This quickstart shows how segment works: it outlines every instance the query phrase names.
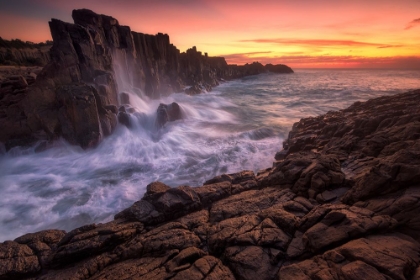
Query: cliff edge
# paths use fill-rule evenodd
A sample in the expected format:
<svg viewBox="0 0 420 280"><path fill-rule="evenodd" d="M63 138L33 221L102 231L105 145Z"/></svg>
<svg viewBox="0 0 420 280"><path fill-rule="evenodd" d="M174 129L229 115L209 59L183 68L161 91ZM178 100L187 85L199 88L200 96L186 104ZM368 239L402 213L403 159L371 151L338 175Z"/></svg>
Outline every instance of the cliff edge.
<svg viewBox="0 0 420 280"><path fill-rule="evenodd" d="M30 278L35 279L273 279L417 279L420 274L420 140L420 90L378 98L361 103L357 102L346 109L311 118L305 118L295 124L284 144L284 149L277 154L273 167L255 174L250 171L217 176L199 187L180 186L172 189L160 182L150 183L143 198L116 215L114 221L108 223L87 225L67 233L59 230L49 230L28 234L0 244L0 279Z"/></svg>
<svg viewBox="0 0 420 280"><path fill-rule="evenodd" d="M36 82L30 86L26 85L25 77L16 77L20 81L16 88L8 83L0 85L0 124L2 131L0 142L4 143L7 150L15 146L32 144L38 141L50 141L62 137L70 143L85 148L94 147L105 137L112 133L118 122L118 107L124 104L124 95L126 91L136 94L142 94L155 99L171 93L184 91L189 94L197 94L205 91L209 91L221 81L272 71L278 73L293 73L292 69L284 65L270 66L266 67L258 63L247 64L242 66L228 65L223 57L210 57L200 52L194 47L182 53L171 43L167 34L148 35L132 31L128 26L123 26L115 19L109 16L96 14L88 9L73 10L72 16L75 23L67 23L53 18L49 23L53 40L53 44L49 53L50 61L36 77Z"/></svg>

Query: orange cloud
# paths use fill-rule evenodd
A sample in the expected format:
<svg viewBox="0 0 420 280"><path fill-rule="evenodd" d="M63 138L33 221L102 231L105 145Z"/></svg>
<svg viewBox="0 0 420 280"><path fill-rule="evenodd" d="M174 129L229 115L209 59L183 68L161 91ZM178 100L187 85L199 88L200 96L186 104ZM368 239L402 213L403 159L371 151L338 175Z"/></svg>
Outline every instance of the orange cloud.
<svg viewBox="0 0 420 280"><path fill-rule="evenodd" d="M293 45L306 46L328 47L333 46L350 46L348 47L357 46L372 46L380 48L395 47L392 45L387 45L375 43L355 41L351 40L339 40L317 39L283 39L276 38L272 39L258 39L244 40L240 40L240 42L268 43Z"/></svg>
<svg viewBox="0 0 420 280"><path fill-rule="evenodd" d="M379 57L417 57L420 38L408 32L401 32L402 27L409 29L416 27L420 22L418 15L420 0L357 0L349 1L315 0L290 1L286 0L234 0L230 1L208 0L123 0L119 1L101 0L12 0L0 2L0 36L7 39L16 38L38 42L50 39L47 21L54 17L71 23L71 9L87 8L99 13L110 15L119 20L120 24L130 26L134 31L152 34L159 32L168 33L173 44L183 51L195 45L200 50L212 56L224 56L232 63L243 64L257 60L263 63L293 63L298 66L320 67L323 60L328 68L339 60L348 65L365 65L374 63L356 59L368 56L370 60ZM303 59L308 59L307 64L302 64ZM410 58L404 64L410 65ZM407 18L413 20L407 24Z"/></svg>
<svg viewBox="0 0 420 280"><path fill-rule="evenodd" d="M317 56L312 56L297 52L296 54L271 57L265 56L261 52L261 55L249 55L246 53L242 53L225 55L227 62L233 64L243 64L248 62L257 61L263 64L273 63L274 64L286 64L293 68L388 68L411 69L420 69L420 56L408 56L386 57L373 57L353 56L349 55L343 56L323 55Z"/></svg>

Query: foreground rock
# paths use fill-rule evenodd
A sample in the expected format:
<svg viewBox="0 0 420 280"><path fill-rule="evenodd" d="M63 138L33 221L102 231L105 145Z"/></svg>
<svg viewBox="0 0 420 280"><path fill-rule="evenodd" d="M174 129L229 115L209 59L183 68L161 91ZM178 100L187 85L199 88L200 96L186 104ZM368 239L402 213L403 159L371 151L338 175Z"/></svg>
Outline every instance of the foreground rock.
<svg viewBox="0 0 420 280"><path fill-rule="evenodd" d="M185 91L189 94L196 94L210 90L221 81L272 71L278 73L293 73L292 69L284 65L265 67L258 63L249 64L242 66L228 65L223 57L209 57L193 47L183 54L171 43L167 34L148 35L132 31L129 27L120 25L117 20L109 16L97 14L89 10L73 10L72 16L75 24L53 19L49 22L53 41L49 54L50 61L36 78L36 83L22 91L9 93L9 83L1 87L0 100L0 125L4 128L0 140L9 149L14 146L33 143L39 140L50 141L62 136L70 143L86 148L94 146L113 131L117 123L116 108L128 103L124 97L128 93L120 93L117 86L132 89L132 93L141 92L152 98L157 98L172 93ZM127 116L120 117L126 125ZM82 115L87 117L81 120Z"/></svg>
<svg viewBox="0 0 420 280"><path fill-rule="evenodd" d="M143 198L115 216L115 220L109 223L87 225L67 233L57 230L44 231L23 236L0 244L0 279L129 279L403 279L416 279L420 273L419 214L420 200L419 156L420 138L420 90L407 93L374 99L364 103L356 103L347 109L317 117L304 119L295 124L284 144L285 150L277 154L274 166L255 175L252 171L221 175L209 180L201 187L180 186L173 189L160 182L150 183Z"/></svg>

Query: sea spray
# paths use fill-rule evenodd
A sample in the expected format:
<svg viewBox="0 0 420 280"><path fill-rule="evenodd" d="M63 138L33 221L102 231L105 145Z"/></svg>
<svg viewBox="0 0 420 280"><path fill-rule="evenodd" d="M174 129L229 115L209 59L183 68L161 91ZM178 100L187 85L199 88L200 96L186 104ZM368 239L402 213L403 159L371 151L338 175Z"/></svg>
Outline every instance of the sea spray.
<svg viewBox="0 0 420 280"><path fill-rule="evenodd" d="M184 185L197 186L216 175L248 169L256 171L271 166L275 153L281 149L282 143L293 123L302 118L344 108L359 100L420 88L420 71L320 70L299 70L293 75L264 74L224 83L210 93L192 96L179 93L153 100L147 97L127 80L127 86L118 90L130 92L130 104L139 114L133 114L135 125L131 129L119 124L115 131L94 149L83 150L79 147L70 145L63 140L56 141L50 149L37 153L34 148L15 148L0 157L0 240L13 239L22 234L49 228L58 228L69 230L87 223L110 221L114 214L127 207L144 195L146 185L153 181L159 180L171 186ZM156 130L153 125L159 103L168 103L177 102L185 112L185 119L166 124L162 129Z"/></svg>

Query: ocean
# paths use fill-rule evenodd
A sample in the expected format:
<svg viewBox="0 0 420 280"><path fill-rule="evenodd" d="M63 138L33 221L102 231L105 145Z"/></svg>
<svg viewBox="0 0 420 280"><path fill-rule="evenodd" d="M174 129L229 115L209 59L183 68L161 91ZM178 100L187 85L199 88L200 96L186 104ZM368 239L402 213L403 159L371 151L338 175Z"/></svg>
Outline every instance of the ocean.
<svg viewBox="0 0 420 280"><path fill-rule="evenodd" d="M131 101L139 113L131 119L137 124L130 129L121 125L95 149L85 150L68 144L63 140L56 141L52 148L35 154L34 148L14 148L8 152L0 154L0 241L13 239L25 233L54 228L69 230L85 224L111 221L114 215L142 197L148 184L154 181L160 181L173 187L180 185L199 186L209 179L220 174L249 170L257 171L271 166L276 152L282 150L282 143L294 123L305 117L320 115L329 111L343 109L357 101L364 101L375 97L394 94L420 88L420 71L400 70L296 69L294 74L261 74L223 83L211 92L193 96L182 94L173 94L160 100L150 100L139 93L130 95ZM183 111L185 119L169 123L162 129L158 130L154 128L155 112L160 103L178 102Z"/></svg>

